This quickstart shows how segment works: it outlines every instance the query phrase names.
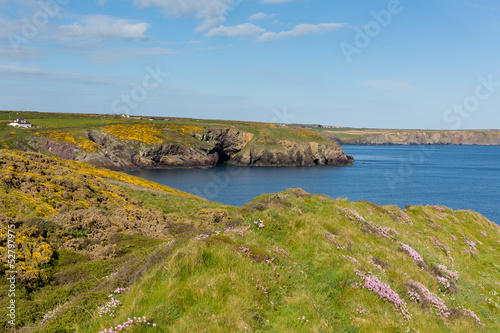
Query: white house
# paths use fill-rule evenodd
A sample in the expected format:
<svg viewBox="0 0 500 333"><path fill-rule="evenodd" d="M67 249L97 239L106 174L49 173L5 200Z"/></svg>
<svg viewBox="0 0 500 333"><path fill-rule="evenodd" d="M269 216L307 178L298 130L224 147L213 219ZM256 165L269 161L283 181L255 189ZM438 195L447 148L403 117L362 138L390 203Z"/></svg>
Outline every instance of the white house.
<svg viewBox="0 0 500 333"><path fill-rule="evenodd" d="M22 119L16 119L12 122L8 124L9 126L20 127L25 128L32 127L32 124L26 120L21 118Z"/></svg>

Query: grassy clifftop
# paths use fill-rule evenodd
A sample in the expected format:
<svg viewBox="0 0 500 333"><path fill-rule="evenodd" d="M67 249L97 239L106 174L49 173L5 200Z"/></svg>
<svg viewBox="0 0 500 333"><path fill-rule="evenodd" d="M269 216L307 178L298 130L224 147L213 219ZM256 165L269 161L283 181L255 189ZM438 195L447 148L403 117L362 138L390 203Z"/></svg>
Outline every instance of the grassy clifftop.
<svg viewBox="0 0 500 333"><path fill-rule="evenodd" d="M36 154L0 150L2 200L0 208L2 261L6 263L6 227L15 223L18 237L18 256L17 325L21 331L64 332L100 332L111 327L132 332L393 332L498 332L500 313L500 228L477 213L462 210L454 211L442 206L380 207L367 202L353 202L309 194L299 189L261 196L241 208L217 204L150 182L81 163L57 159ZM8 285L3 277L0 284L2 327L10 329L6 315Z"/></svg>
<svg viewBox="0 0 500 333"><path fill-rule="evenodd" d="M453 131L435 130L399 130L377 129L341 128L315 128L315 131L335 140L342 144L371 145L426 145L430 144L437 145L500 145L500 131L496 130L457 130ZM304 128L309 128L303 124Z"/></svg>
<svg viewBox="0 0 500 333"><path fill-rule="evenodd" d="M311 130L284 125L235 121L202 120L175 118L152 118L132 117L128 118L117 116L0 112L0 118L6 119L0 125L0 148L37 152L72 160L83 161L93 165L122 170L149 167L206 167L226 163L241 165L299 165L332 164L346 165L351 162L335 142ZM33 128L16 129L7 125L10 119L25 118L33 124Z"/></svg>

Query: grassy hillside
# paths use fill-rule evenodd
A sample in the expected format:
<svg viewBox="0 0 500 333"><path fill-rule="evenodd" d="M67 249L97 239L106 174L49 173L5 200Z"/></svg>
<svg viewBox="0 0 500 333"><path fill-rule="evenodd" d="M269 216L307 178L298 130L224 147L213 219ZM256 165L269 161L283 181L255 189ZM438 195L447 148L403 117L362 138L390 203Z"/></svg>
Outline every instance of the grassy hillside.
<svg viewBox="0 0 500 333"><path fill-rule="evenodd" d="M500 228L480 215L470 211L453 211L443 206L407 207L402 210L394 206L380 207L367 202L353 202L309 194L299 189L261 196L241 208L217 204L141 179L75 162L60 160L36 154L2 150L0 154L2 199L0 207L0 249L4 263L8 225L15 224L18 240L18 289L16 293L18 331L61 332L101 332L112 327L115 332L121 327L130 332L470 332L499 332L500 305ZM3 277L0 284L1 326L11 331L6 314L8 284Z"/></svg>
<svg viewBox="0 0 500 333"><path fill-rule="evenodd" d="M275 147L278 139L306 142L310 141L328 143L327 139L311 130L273 124L252 122L215 120L205 120L185 118L162 118L136 117L126 118L116 115L74 114L41 113L35 112L12 112L2 111L0 115L0 147L7 149L18 149L33 146L33 142L40 138L44 138L60 142L73 144L88 152L93 152L96 148L94 143L88 140L87 131L93 129L101 130L123 140L128 141L131 145L135 144L139 147L144 145L169 144L178 144L188 147L206 147L199 139L200 134L206 129L219 128L232 128L254 134L252 141L255 145ZM16 118L24 118L33 124L34 128L18 129L6 125Z"/></svg>
<svg viewBox="0 0 500 333"><path fill-rule="evenodd" d="M177 242L194 233L210 218L229 218L228 210L219 209L220 205L174 189L124 174L103 169L99 169L80 163L52 158L32 153L0 150L0 254L3 263L0 271L4 276L9 268L8 255L9 226L15 225L16 257L16 299L18 328L43 326L42 332L69 332L77 319L89 313L107 299L108 290L116 285L129 285L135 281ZM6 315L9 289L6 279L2 278L0 283L1 327L10 328Z"/></svg>

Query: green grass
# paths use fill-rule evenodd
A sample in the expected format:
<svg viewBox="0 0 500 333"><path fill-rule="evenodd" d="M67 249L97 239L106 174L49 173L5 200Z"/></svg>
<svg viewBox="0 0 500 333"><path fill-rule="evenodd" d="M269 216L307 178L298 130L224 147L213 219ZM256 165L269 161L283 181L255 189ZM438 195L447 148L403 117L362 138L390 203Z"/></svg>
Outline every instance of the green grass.
<svg viewBox="0 0 500 333"><path fill-rule="evenodd" d="M443 220L437 214L443 214L430 207L412 207L405 210L412 220L413 225L389 214L389 210L397 211L395 207L382 208L366 202L351 203L345 200L333 200L320 196L305 196L292 190L277 195L263 195L242 209L243 223L237 229L244 230L249 225L244 237L232 232L224 232L224 226L214 226L212 232L220 231L221 235L199 240L191 239L177 246L173 253L148 271L144 278L133 285L131 291L121 296L123 306L117 312L116 318L95 318L77 325L76 332L98 331L136 316L144 316L158 325L158 329L137 326L132 332L285 332L407 332L494 332L498 331L500 310L486 300L487 295L498 303L498 269L499 229L478 214L464 211L446 211ZM442 298L450 309L462 306L473 310L486 326L481 326L469 317L459 316L442 319L431 306L424 307L411 301L407 295L409 278L421 282L433 293ZM394 306L370 291L362 288L353 288L351 284L363 282L356 274L355 269L372 273L398 293L406 303L412 318L408 323ZM459 273L455 293L442 293L431 267L443 264ZM342 212L344 208L354 209L373 224L393 228L399 232L394 241L368 231L362 222L347 218ZM410 245L424 257L426 266L423 270L402 250L396 240ZM471 239L481 240L477 255L463 253L468 246L461 234ZM264 221L264 228L260 228L252 222L260 218ZM239 249L243 247L252 249L250 257ZM382 270L373 264L374 260L385 263ZM273 256L274 261L267 263L261 257ZM430 227L427 218L435 219L435 228ZM448 248L449 257L439 246ZM284 254L275 247L283 249L290 255ZM461 239L453 241L452 234ZM347 257L355 258L359 264L352 261ZM487 237L480 233L486 229Z"/></svg>
<svg viewBox="0 0 500 333"><path fill-rule="evenodd" d="M89 309L93 309L106 300L109 294L109 290L133 282L135 277L139 277L143 270L148 268L147 259L155 249L163 247L161 241L148 239L143 237L121 235L116 240L118 256L114 259L93 261L89 261L85 255L69 250L62 250L58 252L52 268L52 277L50 283L32 292L23 289L17 290L17 325L22 326L33 326L37 323L51 310L58 309L56 315L57 321L49 320L43 332L70 332L75 323L89 315ZM0 302L2 308L6 308L9 298L3 297ZM3 281L0 286L3 295L7 287ZM5 327L6 316L2 316L1 326Z"/></svg>
<svg viewBox="0 0 500 333"><path fill-rule="evenodd" d="M35 326L39 332L96 332L134 317L145 316L158 327L134 326L129 332L476 332L499 332L500 228L475 212L417 205L401 210L394 206L380 207L368 202L353 202L292 190L260 196L242 207L233 207L201 199L135 178L74 162L54 160L42 155L3 151L2 164L29 168L29 173L3 170L1 186L5 207L0 207L0 213L10 215L18 226L35 230L31 240L47 242L55 251L52 260L44 265L47 277L28 289L20 282L18 294L18 329ZM173 119L172 124L198 125L213 128L229 125L256 134L255 141L264 133L271 139L307 140L308 131L286 129L265 124L200 120ZM386 283L406 304L412 319L407 321L395 306L368 289L353 287L364 282L355 270ZM432 304L416 304L408 296L410 279L420 282L432 293L443 300L453 314L448 318L440 318ZM82 117L73 115L60 119L53 115L43 119L78 134L104 120L94 116ZM131 287L130 291L114 296L123 303L116 309L116 317L99 317L98 312L109 300L109 295L118 287ZM437 280L438 264L458 273L459 278L446 290ZM115 252L104 259L92 259L93 253L78 249L78 243L96 251L93 245L112 246ZM63 199L68 214L40 217L39 211L50 195L52 205L59 210ZM24 135L37 129L13 131L0 126L4 141L27 140ZM402 243L411 246L424 258L424 264L417 263L402 248ZM481 326L460 310L461 305L473 311L486 326ZM7 296L0 298L1 325L5 327ZM92 218L77 220L86 204L93 206L85 212ZM0 281L0 295L7 295L6 279ZM21 194L29 194L33 205L23 205L19 200L29 200ZM119 220L107 221L103 216L120 216ZM70 196L58 196L65 188ZM22 205L22 214L12 213ZM13 177L23 184L16 187ZM10 221L3 214L0 222ZM124 121L115 117L109 121Z"/></svg>
<svg viewBox="0 0 500 333"><path fill-rule="evenodd" d="M89 127L100 126L110 124L119 123L123 123L123 120L117 119L97 119L99 118L92 119L81 117L83 118L65 118L57 119L59 118L51 119L34 119L29 121L38 129L49 128L70 128Z"/></svg>

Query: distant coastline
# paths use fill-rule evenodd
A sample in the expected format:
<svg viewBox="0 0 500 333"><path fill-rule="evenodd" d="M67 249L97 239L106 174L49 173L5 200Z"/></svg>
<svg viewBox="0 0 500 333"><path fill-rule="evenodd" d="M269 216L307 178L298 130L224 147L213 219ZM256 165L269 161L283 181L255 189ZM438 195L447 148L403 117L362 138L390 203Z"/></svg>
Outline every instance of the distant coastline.
<svg viewBox="0 0 500 333"><path fill-rule="evenodd" d="M440 131L422 130L389 130L367 129L337 129L333 130L325 129L320 132L330 139L335 141L340 145L459 145L500 146L500 131L496 130L468 130L460 131L444 130Z"/></svg>

